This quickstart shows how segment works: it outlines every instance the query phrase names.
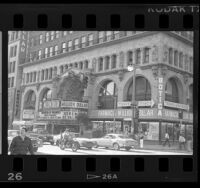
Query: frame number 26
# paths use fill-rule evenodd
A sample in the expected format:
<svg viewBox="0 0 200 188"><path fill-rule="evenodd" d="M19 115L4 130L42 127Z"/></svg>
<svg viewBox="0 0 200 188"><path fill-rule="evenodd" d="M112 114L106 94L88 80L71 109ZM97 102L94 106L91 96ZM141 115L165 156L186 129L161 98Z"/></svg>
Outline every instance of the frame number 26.
<svg viewBox="0 0 200 188"><path fill-rule="evenodd" d="M22 173L8 173L8 181L21 181L23 178Z"/></svg>

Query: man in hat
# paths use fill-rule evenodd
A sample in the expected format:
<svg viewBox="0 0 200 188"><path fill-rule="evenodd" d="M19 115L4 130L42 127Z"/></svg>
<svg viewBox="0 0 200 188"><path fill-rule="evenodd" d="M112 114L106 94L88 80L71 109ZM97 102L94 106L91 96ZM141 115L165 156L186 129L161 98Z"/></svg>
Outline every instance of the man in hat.
<svg viewBox="0 0 200 188"><path fill-rule="evenodd" d="M32 155L34 155L32 143L30 138L26 136L27 129L24 127L23 126L20 130L20 134L14 138L13 139L10 145L10 149L9 147L10 153L12 155L27 155L29 153Z"/></svg>

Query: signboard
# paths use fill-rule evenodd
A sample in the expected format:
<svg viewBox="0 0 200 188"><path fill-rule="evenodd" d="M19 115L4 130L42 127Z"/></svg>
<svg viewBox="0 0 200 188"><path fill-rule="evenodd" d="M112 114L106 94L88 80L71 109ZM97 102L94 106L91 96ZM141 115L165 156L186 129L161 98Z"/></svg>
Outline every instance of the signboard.
<svg viewBox="0 0 200 188"><path fill-rule="evenodd" d="M44 101L43 106L43 108L59 108L60 102L59 100L53 100L51 101Z"/></svg>
<svg viewBox="0 0 200 188"><path fill-rule="evenodd" d="M158 80L158 116L162 116L163 103L162 103L163 89L163 77L159 77Z"/></svg>
<svg viewBox="0 0 200 188"><path fill-rule="evenodd" d="M153 100L150 100L146 101L138 101L138 106L141 107L145 107L150 106L152 108L154 105L155 104ZM130 107L131 105L131 101L126 101L124 102L118 102L117 106L120 107Z"/></svg>
<svg viewBox="0 0 200 188"><path fill-rule="evenodd" d="M193 121L193 113L191 113L183 112L183 120L186 120L194 122Z"/></svg>
<svg viewBox="0 0 200 188"><path fill-rule="evenodd" d="M175 110L171 110L165 109L163 111L163 116L168 118L171 119L179 119L179 112Z"/></svg>
<svg viewBox="0 0 200 188"><path fill-rule="evenodd" d="M63 111L57 110L51 110L40 112L38 114L38 119L49 120L49 119L52 120L50 119L57 120L76 120L76 116L80 113L86 113L87 115L87 112L81 111L77 109L69 109L67 110L61 110Z"/></svg>
<svg viewBox="0 0 200 188"><path fill-rule="evenodd" d="M79 102L71 101L61 101L61 108L77 108L88 109L88 103Z"/></svg>
<svg viewBox="0 0 200 188"><path fill-rule="evenodd" d="M164 106L168 107L181 109L185 110L189 110L189 105L181 104L180 103L176 103L168 101L164 101Z"/></svg>
<svg viewBox="0 0 200 188"><path fill-rule="evenodd" d="M23 119L34 119L35 115L35 111L33 110L23 110L23 117L22 115Z"/></svg>

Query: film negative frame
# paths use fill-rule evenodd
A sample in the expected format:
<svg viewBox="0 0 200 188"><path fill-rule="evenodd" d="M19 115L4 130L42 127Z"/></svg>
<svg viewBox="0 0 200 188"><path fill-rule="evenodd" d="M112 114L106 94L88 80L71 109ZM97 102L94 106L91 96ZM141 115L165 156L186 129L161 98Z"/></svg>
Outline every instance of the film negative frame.
<svg viewBox="0 0 200 188"><path fill-rule="evenodd" d="M2 89L2 97L3 101L2 108L2 153L0 156L0 181L27 181L25 182L36 181L87 182L197 182L197 173L198 145L197 140L198 126L198 102L199 58L199 8L197 4L189 5L127 5L78 5L38 5L4 4L0 6L0 29L2 32ZM120 30L157 31L194 31L194 97L195 101L194 110L194 149L193 156L161 156L157 155L151 156L77 156L18 156L16 157L7 155L7 107L6 102L8 98L7 91L7 76L8 30L66 30L70 29L77 30L111 30L116 29Z"/></svg>

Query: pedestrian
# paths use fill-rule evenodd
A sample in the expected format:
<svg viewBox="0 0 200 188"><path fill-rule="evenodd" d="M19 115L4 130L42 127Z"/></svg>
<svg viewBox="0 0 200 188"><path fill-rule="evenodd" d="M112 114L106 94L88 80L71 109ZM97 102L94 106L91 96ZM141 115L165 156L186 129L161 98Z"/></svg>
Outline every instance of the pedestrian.
<svg viewBox="0 0 200 188"><path fill-rule="evenodd" d="M30 138L26 136L27 129L24 127L23 126L20 130L20 132L19 136L14 137L10 145L9 150L11 155L28 155L30 153L32 155L34 155L32 142Z"/></svg>
<svg viewBox="0 0 200 188"><path fill-rule="evenodd" d="M165 143L164 141L163 146L165 146L167 142L169 147L170 147L169 136L168 132L166 132L165 135Z"/></svg>
<svg viewBox="0 0 200 188"><path fill-rule="evenodd" d="M143 148L143 141L144 137L142 133L141 132L140 139L140 148Z"/></svg>
<svg viewBox="0 0 200 188"><path fill-rule="evenodd" d="M183 149L187 149L185 147L186 140L182 134L180 134L179 137L179 149L182 150L182 146L185 148Z"/></svg>

